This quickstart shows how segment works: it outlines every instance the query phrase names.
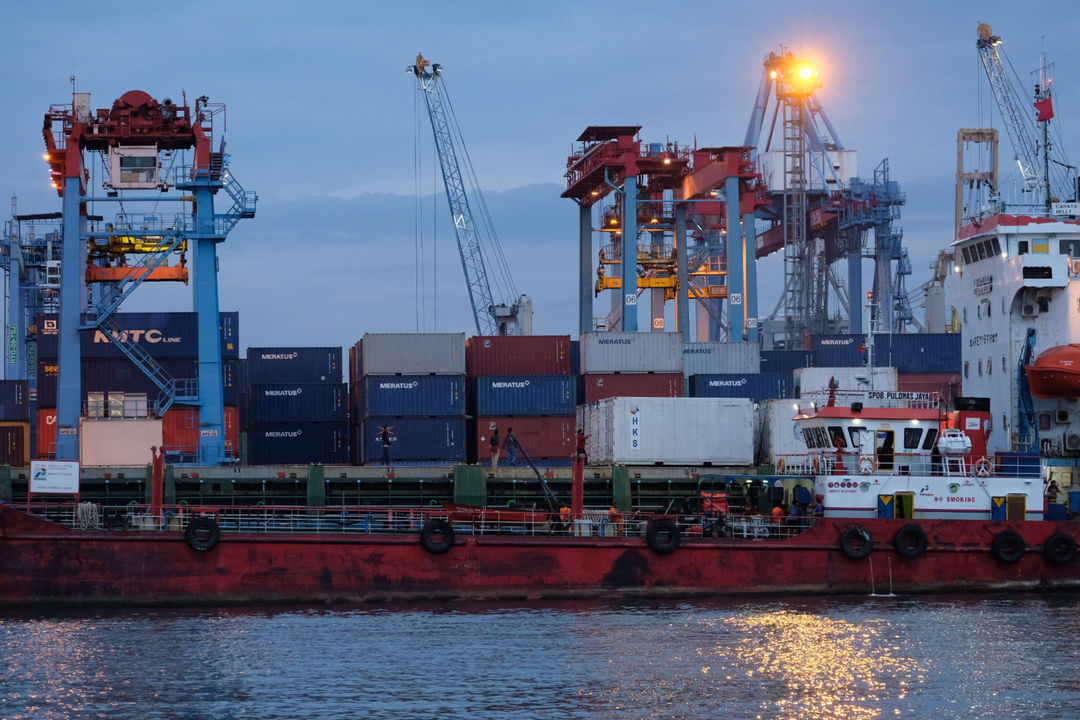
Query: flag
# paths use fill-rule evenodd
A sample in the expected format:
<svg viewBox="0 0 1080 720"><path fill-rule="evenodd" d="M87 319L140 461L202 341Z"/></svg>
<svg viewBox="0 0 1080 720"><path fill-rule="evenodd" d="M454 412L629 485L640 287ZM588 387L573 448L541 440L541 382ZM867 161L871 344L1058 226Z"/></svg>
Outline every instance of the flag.
<svg viewBox="0 0 1080 720"><path fill-rule="evenodd" d="M1052 97L1048 97L1043 100L1038 101L1034 103L1034 107L1038 111L1037 122L1045 122L1054 117L1054 114L1052 104Z"/></svg>

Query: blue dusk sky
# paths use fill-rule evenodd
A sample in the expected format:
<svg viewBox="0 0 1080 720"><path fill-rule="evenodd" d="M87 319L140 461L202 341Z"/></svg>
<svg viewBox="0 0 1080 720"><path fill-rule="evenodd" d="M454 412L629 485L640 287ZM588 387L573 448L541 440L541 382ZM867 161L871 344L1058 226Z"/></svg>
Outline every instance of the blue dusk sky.
<svg viewBox="0 0 1080 720"><path fill-rule="evenodd" d="M577 334L577 207L559 196L572 141L589 125L642 125L642 141L742 145L766 55L784 45L819 65L824 86L817 94L846 149L858 151L860 176L869 177L883 157L908 198L899 223L915 269L908 288L928 280L932 258L951 240L957 128L991 126L1003 129L975 48L976 25L988 21L1025 81L1044 50L1056 65L1055 109L1073 162L1080 147L1069 148L1080 122L1080 4L1073 2L639 2L312 2L236 1L164 3L101 0L97 2L4 3L0 10L5 42L0 191L18 198L19 213L56 211L61 203L49 186L40 123L50 105L71 103L71 89L91 93L91 107L107 107L127 90L142 89L158 99L205 96L227 105L227 141L233 175L259 198L257 218L241 222L219 250L221 308L241 312L241 345L350 345L367 332L474 332L467 294L431 146L431 132L411 75L404 72L419 52L444 66L446 85L518 290L534 298L536 333ZM190 286L140 288L122 310L190 310ZM775 306L780 265L775 257L761 262L761 315ZM1009 168L1012 151L1003 133L1002 168ZM417 227L423 227L424 252L418 250Z"/></svg>

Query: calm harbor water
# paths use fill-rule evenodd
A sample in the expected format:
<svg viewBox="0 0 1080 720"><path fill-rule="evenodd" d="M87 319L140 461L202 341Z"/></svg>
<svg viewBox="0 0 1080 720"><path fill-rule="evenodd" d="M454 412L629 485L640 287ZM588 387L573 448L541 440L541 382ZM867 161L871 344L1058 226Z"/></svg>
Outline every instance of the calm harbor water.
<svg viewBox="0 0 1080 720"><path fill-rule="evenodd" d="M0 719L47 718L473 718L847 718L1080 718L1080 597L1073 595L1016 596L748 599L696 602L578 602L512 605L472 604L299 608L92 611L0 614Z"/></svg>

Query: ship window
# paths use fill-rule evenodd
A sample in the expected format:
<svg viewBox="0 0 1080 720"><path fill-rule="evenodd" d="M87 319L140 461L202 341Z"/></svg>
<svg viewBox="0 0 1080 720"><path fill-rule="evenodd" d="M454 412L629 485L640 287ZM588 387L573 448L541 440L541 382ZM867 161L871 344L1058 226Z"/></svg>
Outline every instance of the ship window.
<svg viewBox="0 0 1080 720"><path fill-rule="evenodd" d="M987 375L992 375L992 359L988 356L986 365L987 369Z"/></svg>
<svg viewBox="0 0 1080 720"><path fill-rule="evenodd" d="M824 428L819 427L815 428L816 440L816 447L820 449L824 449L829 447L828 437Z"/></svg>
<svg viewBox="0 0 1080 720"><path fill-rule="evenodd" d="M981 377L983 374L983 367L981 359L977 362L977 367L978 375Z"/></svg>
<svg viewBox="0 0 1080 720"><path fill-rule="evenodd" d="M969 361L964 361L964 377L965 379L969 379Z"/></svg>
<svg viewBox="0 0 1080 720"><path fill-rule="evenodd" d="M905 450L913 450L919 448L921 437L922 439L923 429L919 428L905 428L904 431L903 446Z"/></svg>
<svg viewBox="0 0 1080 720"><path fill-rule="evenodd" d="M993 252L992 245L989 240L984 240L980 245L981 252L985 254L986 257L992 257L994 253Z"/></svg>
<svg viewBox="0 0 1080 720"><path fill-rule="evenodd" d="M977 254L977 259L982 260L986 258L985 248L983 243L978 243L972 248Z"/></svg>
<svg viewBox="0 0 1080 720"><path fill-rule="evenodd" d="M999 241L997 237L995 237L990 240L993 253L995 256L1000 254L1001 250Z"/></svg>
<svg viewBox="0 0 1080 720"><path fill-rule="evenodd" d="M1018 241L1018 255L1023 255L1028 253L1028 241Z"/></svg>
<svg viewBox="0 0 1080 720"><path fill-rule="evenodd" d="M1059 240L1059 249L1061 254L1065 254L1075 258L1080 257L1080 240Z"/></svg>
<svg viewBox="0 0 1080 720"><path fill-rule="evenodd" d="M1001 358L1002 372L1007 372L1006 356L1005 358L1004 354Z"/></svg>
<svg viewBox="0 0 1080 720"><path fill-rule="evenodd" d="M1044 313L1048 312L1049 298L1044 296L1037 298L1037 302L1039 309L1039 313Z"/></svg>
<svg viewBox="0 0 1080 720"><path fill-rule="evenodd" d="M925 450L933 450L937 435L937 430L932 428L927 431L922 447Z"/></svg>
<svg viewBox="0 0 1080 720"><path fill-rule="evenodd" d="M1044 266L1024 266L1022 273L1023 278L1028 279L1050 279L1053 277L1051 268Z"/></svg>
<svg viewBox="0 0 1080 720"><path fill-rule="evenodd" d="M1050 413L1041 413L1039 416L1039 429L1043 431L1047 431L1051 429L1052 425L1052 419Z"/></svg>
<svg viewBox="0 0 1080 720"><path fill-rule="evenodd" d="M848 432L852 447L858 449L862 447L863 443L863 434L868 433L870 429L862 427L849 427Z"/></svg>
<svg viewBox="0 0 1080 720"><path fill-rule="evenodd" d="M966 264L970 264L971 258L968 247L962 247L962 252L965 265Z"/></svg>
<svg viewBox="0 0 1080 720"><path fill-rule="evenodd" d="M846 447L846 443L844 439L843 428L840 426L829 426L828 429L829 435L832 442L832 446L836 448L842 448Z"/></svg>

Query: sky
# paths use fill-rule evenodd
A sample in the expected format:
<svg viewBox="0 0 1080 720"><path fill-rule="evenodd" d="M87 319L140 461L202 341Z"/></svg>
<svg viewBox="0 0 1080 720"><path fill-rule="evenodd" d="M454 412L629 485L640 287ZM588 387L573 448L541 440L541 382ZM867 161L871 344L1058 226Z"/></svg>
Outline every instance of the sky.
<svg viewBox="0 0 1080 720"><path fill-rule="evenodd" d="M443 78L517 288L533 298L536 334L577 334L577 206L559 197L574 139L589 125L642 125L642 141L742 145L766 55L782 45L813 59L825 84L817 94L845 147L858 151L860 176L869 176L883 157L907 198L899 223L915 270L908 288L928 280L933 257L951 240L957 129L990 125L1001 128L975 47L976 25L988 21L1024 79L1045 51L1056 65L1055 109L1068 144L1080 122L1080 49L1074 39L1080 8L1075 2L725 2L520 3L489 1L458 3L283 2L87 3L63 1L44 4L4 2L0 15L7 39L2 72L6 111L0 117L0 192L16 197L20 214L60 210L42 156L41 120L50 105L71 103L71 89L91 93L91 107L106 107L128 90L142 89L158 99L205 96L227 105L225 132L233 176L259 196L256 218L242 221L219 248L221 308L239 311L242 346L351 345L368 332L474 332L467 293L431 148L431 128L417 98L415 79L404 71L419 51L445 68ZM191 310L190 286L140 288L121 308L127 311ZM762 315L775 305L777 260L762 260ZM1003 135L1002 167L1011 154Z"/></svg>

